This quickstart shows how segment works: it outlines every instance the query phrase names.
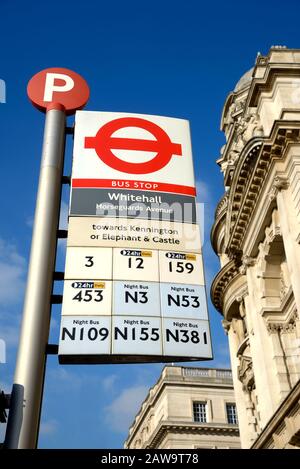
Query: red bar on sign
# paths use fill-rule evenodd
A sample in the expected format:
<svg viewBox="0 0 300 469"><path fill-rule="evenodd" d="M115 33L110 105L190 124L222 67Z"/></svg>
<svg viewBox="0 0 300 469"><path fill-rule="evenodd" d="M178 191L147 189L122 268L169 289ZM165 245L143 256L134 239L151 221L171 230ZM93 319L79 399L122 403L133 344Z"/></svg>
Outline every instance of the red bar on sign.
<svg viewBox="0 0 300 469"><path fill-rule="evenodd" d="M195 187L162 183L158 182L144 181L131 180L93 179L72 179L72 187L81 188L104 188L127 189L144 190L151 191L166 192L182 194L193 196L196 196L196 191Z"/></svg>

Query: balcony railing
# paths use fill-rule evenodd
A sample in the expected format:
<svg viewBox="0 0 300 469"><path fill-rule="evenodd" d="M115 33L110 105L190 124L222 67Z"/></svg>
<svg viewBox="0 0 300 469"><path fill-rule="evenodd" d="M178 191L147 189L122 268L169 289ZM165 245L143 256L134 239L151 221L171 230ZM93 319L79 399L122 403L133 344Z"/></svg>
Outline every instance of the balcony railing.
<svg viewBox="0 0 300 469"><path fill-rule="evenodd" d="M201 368L183 367L182 369L184 378L185 377L202 377L213 378L232 379L232 374L231 370Z"/></svg>

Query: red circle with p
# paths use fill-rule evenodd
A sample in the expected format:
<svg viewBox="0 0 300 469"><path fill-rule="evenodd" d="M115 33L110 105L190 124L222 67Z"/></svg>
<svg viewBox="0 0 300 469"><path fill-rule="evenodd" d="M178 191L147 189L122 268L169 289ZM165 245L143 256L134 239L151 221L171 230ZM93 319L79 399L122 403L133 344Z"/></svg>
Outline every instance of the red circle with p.
<svg viewBox="0 0 300 469"><path fill-rule="evenodd" d="M73 114L77 110L83 108L88 101L90 92L87 83L80 75L73 71L65 68L48 68L34 75L29 82L27 88L27 93L29 98L33 105L41 111L45 112L50 109L59 109L64 110L67 115Z"/></svg>

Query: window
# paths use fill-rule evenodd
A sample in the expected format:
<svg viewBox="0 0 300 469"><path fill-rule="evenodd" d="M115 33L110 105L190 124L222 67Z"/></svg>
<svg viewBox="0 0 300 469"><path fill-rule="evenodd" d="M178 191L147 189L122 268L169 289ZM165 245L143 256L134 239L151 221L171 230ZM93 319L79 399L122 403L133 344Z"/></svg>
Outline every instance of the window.
<svg viewBox="0 0 300 469"><path fill-rule="evenodd" d="M193 405L193 411L194 421L197 422L203 423L207 422L206 409L206 403L204 402L194 402Z"/></svg>
<svg viewBox="0 0 300 469"><path fill-rule="evenodd" d="M227 420L229 424L232 424L237 425L238 423L238 421L236 409L236 405L234 404L226 404Z"/></svg>

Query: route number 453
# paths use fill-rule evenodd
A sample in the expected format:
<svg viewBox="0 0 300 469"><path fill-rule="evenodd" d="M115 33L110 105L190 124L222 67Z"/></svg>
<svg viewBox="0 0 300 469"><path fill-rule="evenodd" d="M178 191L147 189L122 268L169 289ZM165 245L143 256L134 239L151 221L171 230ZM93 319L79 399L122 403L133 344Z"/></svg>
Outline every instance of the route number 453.
<svg viewBox="0 0 300 469"><path fill-rule="evenodd" d="M89 289L85 290L80 290L72 299L80 302L82 301L87 302L93 301L97 302L101 302L103 299L103 290L96 290Z"/></svg>

